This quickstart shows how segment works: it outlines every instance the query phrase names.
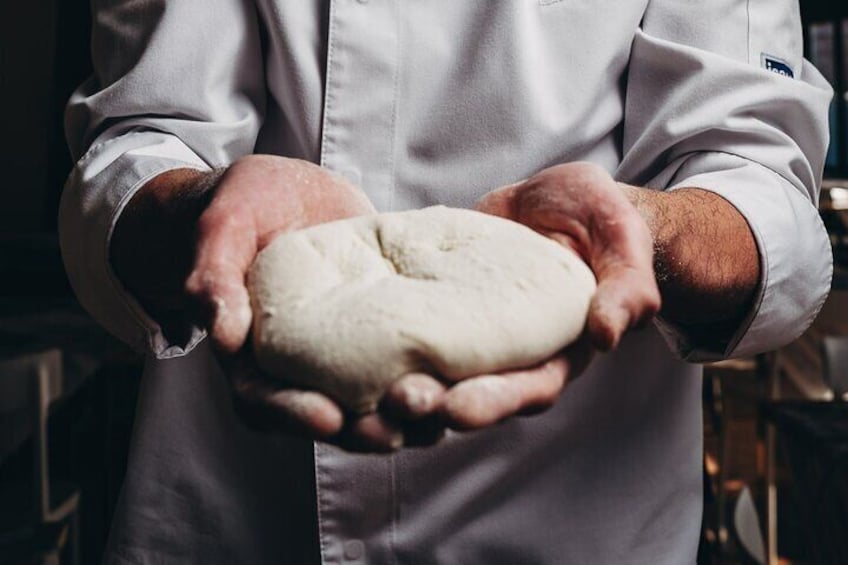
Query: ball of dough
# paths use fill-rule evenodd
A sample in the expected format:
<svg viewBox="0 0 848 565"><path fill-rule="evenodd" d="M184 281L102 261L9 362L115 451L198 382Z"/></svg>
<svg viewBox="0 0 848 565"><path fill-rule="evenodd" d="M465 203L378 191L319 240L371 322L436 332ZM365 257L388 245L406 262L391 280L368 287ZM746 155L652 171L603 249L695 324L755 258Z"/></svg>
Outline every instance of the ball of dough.
<svg viewBox="0 0 848 565"><path fill-rule="evenodd" d="M253 340L257 364L268 374L305 387L323 391L352 412L372 412L389 385L405 374L422 371L450 380L528 366L548 358L580 336L596 284L592 272L574 253L519 223L473 211L438 206L415 211L391 213L337 221L277 236L257 257L247 277L253 312Z"/></svg>

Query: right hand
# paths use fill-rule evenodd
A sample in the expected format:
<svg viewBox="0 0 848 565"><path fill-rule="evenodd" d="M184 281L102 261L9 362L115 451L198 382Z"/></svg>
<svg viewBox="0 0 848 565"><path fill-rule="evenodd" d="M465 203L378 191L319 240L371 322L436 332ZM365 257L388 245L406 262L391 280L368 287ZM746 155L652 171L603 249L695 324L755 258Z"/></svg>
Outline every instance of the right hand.
<svg viewBox="0 0 848 565"><path fill-rule="evenodd" d="M602 167L586 162L571 162L550 167L521 182L491 191L477 205L478 210L521 223L549 237L578 254L592 270L597 280L597 289L592 299L587 317L586 330L593 345L602 352L614 349L627 331L647 323L659 311L661 299L653 268L653 236L644 218L627 195L636 191L646 191L618 183Z"/></svg>
<svg viewBox="0 0 848 565"><path fill-rule="evenodd" d="M494 190L478 201L477 210L521 223L551 238L580 255L596 276L598 285L589 308L586 327L582 337L546 362L517 371L468 378L452 387L445 394L445 419L450 427L457 429L478 429L517 415L541 411L553 405L563 389L587 367L595 349L606 351L614 349L626 331L648 321L659 310L660 298L653 270L653 241L648 225L626 195L640 189L619 185L603 168L587 163L567 163L548 168L521 182Z"/></svg>
<svg viewBox="0 0 848 565"><path fill-rule="evenodd" d="M237 411L245 422L257 429L299 434L337 444L350 450L369 451L386 451L414 441L415 432L420 429L418 443L430 443L438 438L427 438L426 427L419 424L437 408L443 386L430 376L412 375L397 382L390 393L392 417L379 413L360 416L345 413L339 405L323 393L288 386L281 381L264 375L256 367L248 344L252 317L245 276L257 254L278 234L334 220L375 213L373 206L361 190L328 171L308 162L274 156L252 155L235 162L217 182L208 205L197 220L196 245L192 267L185 284L185 292L199 307L202 319L230 377Z"/></svg>
<svg viewBox="0 0 848 565"><path fill-rule="evenodd" d="M257 254L278 234L322 223L376 212L362 191L324 169L305 161L265 155L250 155L232 164L218 180L208 204L197 221L193 265L185 284L186 293L201 306L210 336L218 350L226 354L235 354L245 344L251 325L251 311L245 276Z"/></svg>

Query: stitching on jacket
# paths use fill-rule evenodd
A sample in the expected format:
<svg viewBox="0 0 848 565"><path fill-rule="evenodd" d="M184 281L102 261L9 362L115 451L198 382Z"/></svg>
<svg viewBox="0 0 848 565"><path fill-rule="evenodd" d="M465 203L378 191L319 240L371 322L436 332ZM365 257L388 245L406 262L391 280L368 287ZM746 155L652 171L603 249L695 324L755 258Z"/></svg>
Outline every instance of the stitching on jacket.
<svg viewBox="0 0 848 565"><path fill-rule="evenodd" d="M401 40L401 18L397 16L397 22L395 31L396 35L397 48L393 81L393 95L392 106L391 129L392 136L391 140L389 169L391 182L390 182L389 205L390 210L394 210L394 204L396 188L396 159L398 128L397 129L400 82L400 63L402 56L400 51L402 43ZM400 3L395 5L395 10L400 11Z"/></svg>
<svg viewBox="0 0 848 565"><path fill-rule="evenodd" d="M147 133L152 133L151 131L131 130L112 138L107 139L90 146L86 152L76 161L76 166L83 164L90 160L96 154L100 153L102 149L119 140L125 140L129 137L137 136Z"/></svg>
<svg viewBox="0 0 848 565"><path fill-rule="evenodd" d="M331 87L333 75L332 69L334 61L334 53L335 17L336 7L335 2L331 1L328 16L329 21L328 23L326 71L323 114L322 118L321 141L319 164L322 167L326 165L325 160L327 155L328 133L328 127L330 111L332 107Z"/></svg>
<svg viewBox="0 0 848 565"><path fill-rule="evenodd" d="M330 0L328 18L326 71L323 114L322 119L321 142L319 163L322 167L326 165L325 160L327 155L329 114L332 106L331 97L331 87L333 74L332 69L334 61L334 47L336 4L335 0ZM321 482L323 473L319 462L319 446L318 442L313 442L313 465L315 477L316 511L320 560L324 564L328 550L322 508L322 495Z"/></svg>
<svg viewBox="0 0 848 565"><path fill-rule="evenodd" d="M751 18L750 1L752 0L747 0L746 3L747 29L746 46L747 50L746 57L746 61L751 65Z"/></svg>
<svg viewBox="0 0 848 565"><path fill-rule="evenodd" d="M319 446L318 442L313 441L313 466L315 478L316 510L320 557L321 563L324 563L327 548L324 533L324 524L321 499L322 495L321 482L323 475L319 460Z"/></svg>

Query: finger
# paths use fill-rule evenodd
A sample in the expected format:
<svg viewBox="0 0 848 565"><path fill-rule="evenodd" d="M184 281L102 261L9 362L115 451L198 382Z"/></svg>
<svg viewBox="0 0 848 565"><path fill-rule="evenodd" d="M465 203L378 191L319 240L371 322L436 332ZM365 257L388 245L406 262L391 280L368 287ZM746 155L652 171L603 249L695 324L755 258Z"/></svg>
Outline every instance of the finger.
<svg viewBox="0 0 848 565"><path fill-rule="evenodd" d="M297 432L304 432L310 436L318 438L325 438L336 434L342 429L344 417L338 405L325 395L314 391L309 391L286 389L274 393L266 399L266 405L270 412L271 420L280 431Z"/></svg>
<svg viewBox="0 0 848 565"><path fill-rule="evenodd" d="M559 397L565 385L572 381L585 371L592 359L596 350L593 345L589 334L585 331L579 338L560 353L559 356L566 365L566 375L564 385L556 393L549 403L542 402L534 404L526 404L517 414L523 416L528 416L537 414L546 410L552 406Z"/></svg>
<svg viewBox="0 0 848 565"><path fill-rule="evenodd" d="M649 321L658 311L661 303L659 291L653 276L642 273L635 269L622 266L611 272L600 274L598 287L590 305L587 321L588 332L596 348L603 351L614 349L625 332Z"/></svg>
<svg viewBox="0 0 848 565"><path fill-rule="evenodd" d="M234 404L237 414L249 427L257 431L290 433L315 438L327 438L337 434L343 429L344 415L338 405L325 395L317 392L285 388L261 376L254 374L237 374L231 376Z"/></svg>
<svg viewBox="0 0 848 565"><path fill-rule="evenodd" d="M391 385L383 399L381 409L401 420L419 420L436 412L442 403L446 386L430 375L415 373L403 377Z"/></svg>
<svg viewBox="0 0 848 565"><path fill-rule="evenodd" d="M598 286L588 312L587 329L597 349L608 350L617 346L624 332L645 322L658 311L660 299L653 271L653 241L645 221L608 174L593 166L576 164L559 170L566 175L544 174L528 181L518 198L519 219L578 252L591 267L597 278ZM549 176L548 182L541 182ZM573 194L579 188L579 194Z"/></svg>
<svg viewBox="0 0 848 565"><path fill-rule="evenodd" d="M336 438L332 438L330 441L349 451L357 452L384 453L395 451L404 446L404 434L400 426L378 413L372 413L357 418L349 423Z"/></svg>
<svg viewBox="0 0 848 565"><path fill-rule="evenodd" d="M198 221L197 240L194 266L186 281L186 294L196 302L199 315L209 331L214 344L223 352L233 353L242 346L247 336L252 319L248 292L245 286L245 274L256 253L256 236L247 212L240 212L236 209L225 213L215 200Z"/></svg>
<svg viewBox="0 0 848 565"><path fill-rule="evenodd" d="M554 403L565 383L568 376L569 363L564 356L558 356L538 367L495 375L488 375L470 378L455 385L446 393L443 412L448 426L454 429L467 430L487 427L524 410L541 410L549 407Z"/></svg>
<svg viewBox="0 0 848 565"><path fill-rule="evenodd" d="M186 282L186 292L194 302L198 317L205 326L217 350L227 354L235 353L242 347L246 340L251 326L252 318L249 295L244 283L244 276L242 272L220 267L216 269L197 270L192 273Z"/></svg>
<svg viewBox="0 0 848 565"><path fill-rule="evenodd" d="M492 215L514 220L516 218L515 199L524 181L519 182L491 191L478 201L475 207L476 210Z"/></svg>

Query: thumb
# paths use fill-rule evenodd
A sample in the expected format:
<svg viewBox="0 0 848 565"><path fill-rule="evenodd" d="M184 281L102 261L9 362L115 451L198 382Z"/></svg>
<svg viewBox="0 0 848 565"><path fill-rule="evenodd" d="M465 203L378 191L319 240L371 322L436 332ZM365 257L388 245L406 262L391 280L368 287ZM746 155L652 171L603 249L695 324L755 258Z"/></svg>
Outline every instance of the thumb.
<svg viewBox="0 0 848 565"><path fill-rule="evenodd" d="M509 219L516 219L516 196L520 187L525 181L520 182L502 187L492 191L481 198L476 204L475 209L481 212Z"/></svg>
<svg viewBox="0 0 848 565"><path fill-rule="evenodd" d="M256 232L251 215L242 213L235 207L216 207L214 202L199 219L194 266L185 283L185 292L197 307L200 319L205 325L215 346L222 352L230 354L240 349L244 344L251 326L252 316L249 297L245 282L245 275L257 253Z"/></svg>
<svg viewBox="0 0 848 565"><path fill-rule="evenodd" d="M590 306L587 323L587 330L594 346L600 350L607 351L615 348L625 332L648 321L658 312L660 305L660 295L654 279L642 276L635 268L622 267L614 273L605 273L598 278L599 284Z"/></svg>
<svg viewBox="0 0 848 565"><path fill-rule="evenodd" d="M194 301L198 309L201 320L205 325L216 348L224 353L231 354L239 350L246 341L252 321L252 314L248 292L244 284L244 274L239 270L220 268L206 268L202 267L192 272L186 282L186 292Z"/></svg>

